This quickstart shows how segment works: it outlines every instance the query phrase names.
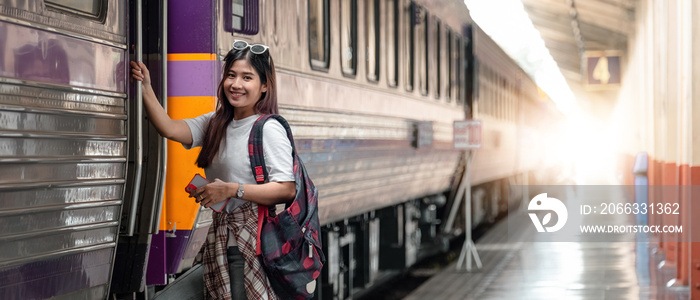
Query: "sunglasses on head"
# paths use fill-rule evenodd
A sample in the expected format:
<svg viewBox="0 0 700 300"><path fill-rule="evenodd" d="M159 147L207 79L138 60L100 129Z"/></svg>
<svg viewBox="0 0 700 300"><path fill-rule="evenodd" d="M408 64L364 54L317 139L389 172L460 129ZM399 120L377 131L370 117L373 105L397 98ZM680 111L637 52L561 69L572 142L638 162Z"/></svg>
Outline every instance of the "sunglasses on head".
<svg viewBox="0 0 700 300"><path fill-rule="evenodd" d="M259 44L249 44L245 41L241 40L235 40L233 44L233 49L241 51L241 50L245 50L246 48L250 47L250 51L255 54L262 54L268 50L269 48L268 46Z"/></svg>

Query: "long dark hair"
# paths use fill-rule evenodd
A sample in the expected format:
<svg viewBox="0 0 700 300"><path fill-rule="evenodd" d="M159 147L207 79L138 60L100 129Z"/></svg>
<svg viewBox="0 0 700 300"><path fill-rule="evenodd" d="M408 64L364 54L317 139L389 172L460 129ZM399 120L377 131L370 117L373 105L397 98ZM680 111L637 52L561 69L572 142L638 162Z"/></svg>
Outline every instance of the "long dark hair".
<svg viewBox="0 0 700 300"><path fill-rule="evenodd" d="M261 54L255 54L249 51L250 47L243 50L231 49L224 58L224 66L222 72L222 78L218 86L217 108L205 129L202 148L196 161L196 165L201 168L205 168L209 166L219 150L221 143L226 137L226 129L233 119L235 109L229 102L224 92L224 85L229 70L237 60L244 59L253 67L260 77L261 84L267 84L267 91L262 93L261 97L255 105L255 112L258 114L279 114L278 109L276 87L276 78L274 64L269 52L269 50Z"/></svg>

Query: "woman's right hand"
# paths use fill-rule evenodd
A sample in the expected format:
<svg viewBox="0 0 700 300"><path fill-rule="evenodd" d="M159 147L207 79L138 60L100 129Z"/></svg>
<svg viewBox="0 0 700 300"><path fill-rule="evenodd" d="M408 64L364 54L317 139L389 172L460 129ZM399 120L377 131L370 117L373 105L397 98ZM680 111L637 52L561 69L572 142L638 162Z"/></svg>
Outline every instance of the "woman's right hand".
<svg viewBox="0 0 700 300"><path fill-rule="evenodd" d="M131 71L131 78L142 82L142 92L144 108L149 117L152 124L153 124L160 135L174 141L189 145L193 143L191 132L188 125L182 120L174 120L170 118L159 102L151 86L151 80L149 71L143 62L130 61Z"/></svg>
<svg viewBox="0 0 700 300"><path fill-rule="evenodd" d="M150 86L151 82L150 74L147 68L143 62L138 62L132 61L130 62L131 68L132 78L139 81L142 81L142 84L146 86Z"/></svg>

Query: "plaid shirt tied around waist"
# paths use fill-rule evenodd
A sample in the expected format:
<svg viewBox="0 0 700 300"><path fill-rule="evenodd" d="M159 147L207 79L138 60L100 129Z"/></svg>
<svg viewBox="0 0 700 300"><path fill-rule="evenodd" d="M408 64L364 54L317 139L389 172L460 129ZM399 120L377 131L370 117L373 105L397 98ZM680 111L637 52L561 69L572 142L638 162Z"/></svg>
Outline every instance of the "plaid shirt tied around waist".
<svg viewBox="0 0 700 300"><path fill-rule="evenodd" d="M231 290L228 265L226 253L228 241L228 229L233 231L238 247L244 258L245 290L248 299L263 299L274 300L279 299L271 287L261 263L256 254L258 210L257 204L247 202L236 209L231 213L213 213L213 222L208 232L203 253L203 261L205 289L204 293L206 299L216 299L231 300Z"/></svg>

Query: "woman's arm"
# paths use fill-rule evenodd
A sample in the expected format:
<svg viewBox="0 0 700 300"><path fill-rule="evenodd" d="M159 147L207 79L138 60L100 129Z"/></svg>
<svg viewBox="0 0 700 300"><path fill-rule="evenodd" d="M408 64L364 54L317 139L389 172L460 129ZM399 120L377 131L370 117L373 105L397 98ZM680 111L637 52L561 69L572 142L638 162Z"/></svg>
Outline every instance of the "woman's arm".
<svg viewBox="0 0 700 300"><path fill-rule="evenodd" d="M152 123L155 127L160 135L174 141L184 144L191 145L193 140L189 126L182 120L175 120L171 119L158 101L151 86L150 73L143 62L136 62L130 61L132 76L135 80L141 81L142 86L143 104L146 111Z"/></svg>
<svg viewBox="0 0 700 300"><path fill-rule="evenodd" d="M270 182L263 184L243 184L244 195L241 199L267 206L288 202L294 199L296 193L295 182L290 181L288 182ZM213 182L197 189L193 195L198 203L200 201L202 206L209 207L212 205L223 201L228 198L232 197L237 198L238 183L230 183L224 182L216 178Z"/></svg>

